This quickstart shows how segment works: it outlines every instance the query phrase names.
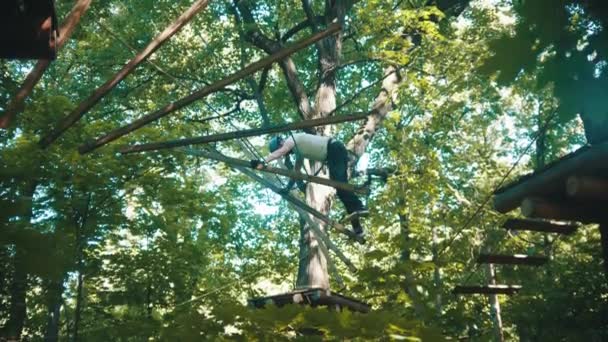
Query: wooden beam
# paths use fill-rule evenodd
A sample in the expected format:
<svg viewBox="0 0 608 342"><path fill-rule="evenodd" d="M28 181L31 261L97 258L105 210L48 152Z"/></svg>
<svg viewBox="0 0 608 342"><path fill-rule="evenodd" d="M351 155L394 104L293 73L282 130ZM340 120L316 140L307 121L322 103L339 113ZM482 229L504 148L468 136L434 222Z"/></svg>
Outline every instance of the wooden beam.
<svg viewBox="0 0 608 342"><path fill-rule="evenodd" d="M519 218L517 219L509 219L504 222L502 227L511 230L523 230L550 233L555 233L567 235L573 234L580 226L580 224L548 220L536 219L525 219Z"/></svg>
<svg viewBox="0 0 608 342"><path fill-rule="evenodd" d="M255 169L254 171L261 171L286 176L293 179L306 181L320 184L350 192L358 193L368 191L364 188L359 188L349 184L332 180L325 178L313 176L296 172L290 170L266 166L260 170ZM207 154L206 157L213 160L220 161L232 166L236 166L250 168L250 162L248 161L221 155ZM193 149L186 149L189 151L197 151Z"/></svg>
<svg viewBox="0 0 608 342"><path fill-rule="evenodd" d="M477 263L498 264L526 265L535 266L539 266L544 264L548 262L548 258L544 256L532 256L520 254L511 255L491 254L480 254L477 259Z"/></svg>
<svg viewBox="0 0 608 342"><path fill-rule="evenodd" d="M107 134L93 141L80 146L78 151L82 154L87 153L159 119L168 115L227 86L264 68L318 41L339 31L341 28L339 24L331 24L327 29L297 42L290 46L280 50L273 54L265 57L230 75L214 83L204 87L190 95L169 104L157 110L138 119L127 125L114 130Z"/></svg>
<svg viewBox="0 0 608 342"><path fill-rule="evenodd" d="M455 294L501 294L512 295L516 293L523 287L519 285L488 285L486 286L457 286L451 291Z"/></svg>
<svg viewBox="0 0 608 342"><path fill-rule="evenodd" d="M79 120L96 104L116 86L121 81L126 77L140 64L148 58L160 47L185 25L199 12L207 6L209 0L197 0L177 19L152 40L145 48L132 59L117 73L110 79L95 91L66 117L59 123L57 127L46 136L42 138L39 143L42 148L46 148L51 144L62 134Z"/></svg>
<svg viewBox="0 0 608 342"><path fill-rule="evenodd" d="M529 197L536 197L557 191L562 191L564 184L569 176L584 173L592 173L605 167L608 160L608 142L606 142L588 147L584 147L543 170L524 177L519 181L513 184L502 188L495 192L493 204L495 209L502 213L508 212L518 207L524 198Z"/></svg>
<svg viewBox="0 0 608 342"><path fill-rule="evenodd" d="M38 61L36 65L29 73L18 91L9 104L4 114L0 119L0 128L8 128L10 124L14 119L18 113L24 109L24 100L29 97L34 88L39 81L50 64L50 60L45 59ZM71 35L82 17L86 12L90 6L92 0L79 0L73 7L70 13L62 24L59 30L59 35L56 40L56 51L60 50Z"/></svg>
<svg viewBox="0 0 608 342"><path fill-rule="evenodd" d="M566 192L570 197L578 199L599 200L608 201L608 179L603 178L593 177L571 176L566 182Z"/></svg>
<svg viewBox="0 0 608 342"><path fill-rule="evenodd" d="M251 169L237 166L236 169L278 194L290 204L304 219L315 234L323 243L321 246L326 246L334 252L345 264L351 271L356 272L356 268L348 258L337 248L320 228L315 221L312 220L310 216L316 217L322 221L333 225L340 232L340 227L353 235L353 234L342 226L336 223L321 213L310 207L304 202L289 194L283 194L280 187L256 174ZM222 154L215 152L198 150L196 151L183 151L190 155L199 155L205 157L211 155L218 156L222 156ZM349 234L344 232L347 236Z"/></svg>
<svg viewBox="0 0 608 342"><path fill-rule="evenodd" d="M564 220L579 221L585 223L597 223L607 221L608 214L603 204L599 203L561 202L553 201L541 198L525 198L522 202L521 207L521 211L524 216L530 217L559 220Z"/></svg>
<svg viewBox="0 0 608 342"><path fill-rule="evenodd" d="M281 188L261 178L257 177L255 179L272 190L280 195L290 203L302 209L323 222L337 230L339 232L360 243L364 243L365 241L356 235L350 230L340 223L330 219L330 218L309 206L304 202L297 198L288 194L281 194ZM197 150L191 150L186 153L192 155L196 155L211 159L220 160L227 157L219 153L209 151ZM248 167L238 166L236 167L253 172L253 170Z"/></svg>
<svg viewBox="0 0 608 342"><path fill-rule="evenodd" d="M358 114L334 116L301 121L293 123L263 128L257 128L217 134L191 138L152 143L126 146L120 150L122 154L165 149L198 144L203 144L234 139L243 138L262 135L303 129L320 126L366 119L369 113L356 113Z"/></svg>

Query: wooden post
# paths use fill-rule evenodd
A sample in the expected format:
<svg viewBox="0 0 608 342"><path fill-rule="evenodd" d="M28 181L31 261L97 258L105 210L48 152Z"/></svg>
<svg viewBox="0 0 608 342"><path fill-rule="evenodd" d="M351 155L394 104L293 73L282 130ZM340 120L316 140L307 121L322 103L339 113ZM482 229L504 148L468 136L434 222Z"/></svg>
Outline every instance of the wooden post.
<svg viewBox="0 0 608 342"><path fill-rule="evenodd" d="M210 94L222 89L226 86L250 75L312 44L337 32L341 29L340 24L332 24L325 30L317 33L296 43L245 67L244 69L240 70L189 95L140 118L127 125L114 130L107 134L93 141L79 147L79 151L82 155L93 150L140 128L150 123L168 115L192 103L205 97Z"/></svg>
<svg viewBox="0 0 608 342"><path fill-rule="evenodd" d="M569 196L578 199L599 200L608 201L608 180L602 178L590 177L581 177L573 176L568 178L566 185L566 191Z"/></svg>
<svg viewBox="0 0 608 342"><path fill-rule="evenodd" d="M173 148L197 144L201 144L262 135L303 129L320 126L365 119L370 113L359 113L351 115L344 115L327 117L301 121L288 124L262 128L247 129L239 131L223 133L192 138L144 144L125 146L120 150L122 154Z"/></svg>
<svg viewBox="0 0 608 342"><path fill-rule="evenodd" d="M0 119L0 128L8 128L10 124L17 114L23 110L25 100L31 93L33 89L39 81L50 64L51 60L39 60L36 65L28 75L18 91L9 104L4 114ZM60 50L71 35L81 18L90 6L92 0L79 0L73 7L70 13L62 25L59 30L59 35L56 41L56 50Z"/></svg>
<svg viewBox="0 0 608 342"><path fill-rule="evenodd" d="M491 310L491 314L494 326L496 341L503 342L504 340L503 326L502 321L500 303L497 294L490 294L489 298ZM487 264L487 272L488 282L489 286L496 286L496 274L495 270L494 265L490 263L491 264Z"/></svg>
<svg viewBox="0 0 608 342"><path fill-rule="evenodd" d="M186 24L199 12L207 6L209 0L198 0L175 21L152 40L145 49L144 49L132 59L115 75L95 91L84 101L66 117L60 122L56 129L52 131L46 136L39 143L42 148L46 148L56 140L65 131L79 120L97 103L121 81L126 77L140 64L150 56L163 44L182 28Z"/></svg>

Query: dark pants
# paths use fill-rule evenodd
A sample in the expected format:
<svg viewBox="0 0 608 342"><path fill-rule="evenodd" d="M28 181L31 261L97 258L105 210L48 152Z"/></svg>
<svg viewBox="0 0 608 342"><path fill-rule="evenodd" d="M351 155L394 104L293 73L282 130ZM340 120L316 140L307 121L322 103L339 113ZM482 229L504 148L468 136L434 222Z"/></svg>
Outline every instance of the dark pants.
<svg viewBox="0 0 608 342"><path fill-rule="evenodd" d="M348 153L343 143L337 140L331 139L328 144L327 157L327 162L329 170L330 179L337 181L348 183L348 176L347 172L348 164ZM351 192L337 189L337 195L344 205L348 214L357 211L363 210L364 207L361 201L356 194ZM351 221L354 232L361 232L362 228L358 218L353 218Z"/></svg>

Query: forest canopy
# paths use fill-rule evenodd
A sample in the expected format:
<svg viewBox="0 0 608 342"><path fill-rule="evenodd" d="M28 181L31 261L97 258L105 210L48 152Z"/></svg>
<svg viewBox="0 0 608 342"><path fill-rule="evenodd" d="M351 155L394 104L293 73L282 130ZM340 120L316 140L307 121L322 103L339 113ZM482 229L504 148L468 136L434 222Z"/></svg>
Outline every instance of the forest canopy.
<svg viewBox="0 0 608 342"><path fill-rule="evenodd" d="M0 340L138 341L241 340L417 340L600 341L608 339L608 276L602 249L608 245L597 224L582 225L570 236L504 229L505 219L522 216L517 210L503 215L492 208L493 191L586 146L608 139L606 6L603 1L497 0L287 0L283 1L249 0L196 1L192 0L55 0L58 25L65 25L80 11L64 41L53 62L0 59L0 139ZM359 114L360 119L306 128L306 132L339 140L348 150L349 184L364 189L358 193L370 215L362 220L366 243L360 245L339 230L347 211L333 187L309 181L313 177L330 178L327 164L305 161L303 171L308 181L288 192L280 190L290 179L247 167L248 162L268 155L268 141L278 133L286 140L302 130L243 136L242 131ZM369 305L369 313L296 305L252 307L250 299L318 287ZM199 6L178 30L88 106L82 105L195 4ZM126 154L125 147L234 132L241 132L222 141ZM479 254L543 256L549 261L541 266L478 264ZM454 295L455 285L521 285L517 295ZM163 108L173 112L89 150L82 147ZM332 33L245 75L241 71L300 42L337 27ZM37 69L41 77L20 105L13 103ZM240 75L215 90L214 85L231 75ZM176 106L198 92L200 97Z"/></svg>

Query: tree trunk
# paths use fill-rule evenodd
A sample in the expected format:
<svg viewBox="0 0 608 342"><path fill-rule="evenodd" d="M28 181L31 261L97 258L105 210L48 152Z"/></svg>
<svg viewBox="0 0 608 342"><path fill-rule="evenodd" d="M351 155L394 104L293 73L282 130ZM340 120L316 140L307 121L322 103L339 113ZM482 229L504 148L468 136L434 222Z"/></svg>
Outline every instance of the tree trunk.
<svg viewBox="0 0 608 342"><path fill-rule="evenodd" d="M341 44L342 34L338 34L328 37L318 42L320 82L315 98L315 110L306 119L326 117L336 108L336 96L335 71L338 67L341 54ZM307 270L298 274L297 286L301 287L305 286L314 287L318 286L326 289L330 288L326 256L322 252L318 246L317 237L307 226L303 226L301 231L302 241L300 245L300 256L307 252L307 257L300 260L299 270ZM306 201L309 206L326 215L331 208L335 190L317 184L309 183L306 192ZM315 174L323 165L318 162L311 162L307 164L308 174ZM332 135L331 125L317 128L318 135ZM330 2L326 2L326 12L335 10ZM319 173L319 177L329 177L325 169ZM322 230L326 232L326 224L317 220ZM302 2L305 7L308 3Z"/></svg>
<svg viewBox="0 0 608 342"><path fill-rule="evenodd" d="M433 228L432 235L432 253L434 264L434 284L436 293L435 304L435 309L437 317L441 317L442 305L442 295L441 297L442 282L441 269L438 262L438 243L437 228Z"/></svg>
<svg viewBox="0 0 608 342"><path fill-rule="evenodd" d="M27 252L18 242L15 246L15 255L13 259L13 276L10 290L11 302L9 312L9 318L6 324L0 332L0 337L5 337L9 340L20 340L22 331L27 317L26 295L27 289L27 275L26 262ZM29 181L26 186L22 197L27 199L24 212L17 215L21 216L17 224L24 229L29 226L33 213L33 196L36 190L38 183L35 181Z"/></svg>
<svg viewBox="0 0 608 342"><path fill-rule="evenodd" d="M13 340L17 341L21 339L21 335L27 314L26 300L27 282L27 274L24 263L25 253L20 246L16 246L16 252L13 261L13 277L10 289L10 295L11 299L9 311L9 319L3 328L0 332L0 336L9 340Z"/></svg>
<svg viewBox="0 0 608 342"><path fill-rule="evenodd" d="M489 297L491 309L491 313L494 327L495 341L503 342L504 338L500 306L497 294L490 294ZM487 264L487 269L488 283L491 285L496 285L496 276L494 266L493 264Z"/></svg>
<svg viewBox="0 0 608 342"><path fill-rule="evenodd" d="M601 244L603 255L603 262L605 273L605 275L608 281L608 222L602 222L599 227L601 236Z"/></svg>
<svg viewBox="0 0 608 342"><path fill-rule="evenodd" d="M414 285L416 280L413 271L407 266L404 273L405 278L401 288L407 293L413 304L414 310L417 315L421 316L425 315L426 310L419 297L419 295ZM401 253L401 258L402 262L411 262L411 253L409 244L410 242L409 231L409 219L407 215L399 213L400 233L403 238L403 245ZM403 200L399 200L399 207L405 206L405 205Z"/></svg>
<svg viewBox="0 0 608 342"><path fill-rule="evenodd" d="M74 315L73 338L74 342L79 340L79 326L81 319L81 314L83 297L83 293L84 277L83 272L81 269L78 274L77 292L76 301L75 311Z"/></svg>
<svg viewBox="0 0 608 342"><path fill-rule="evenodd" d="M49 284L47 323L44 339L45 342L58 341L59 333L60 314L61 304L62 306L63 280L54 281Z"/></svg>

